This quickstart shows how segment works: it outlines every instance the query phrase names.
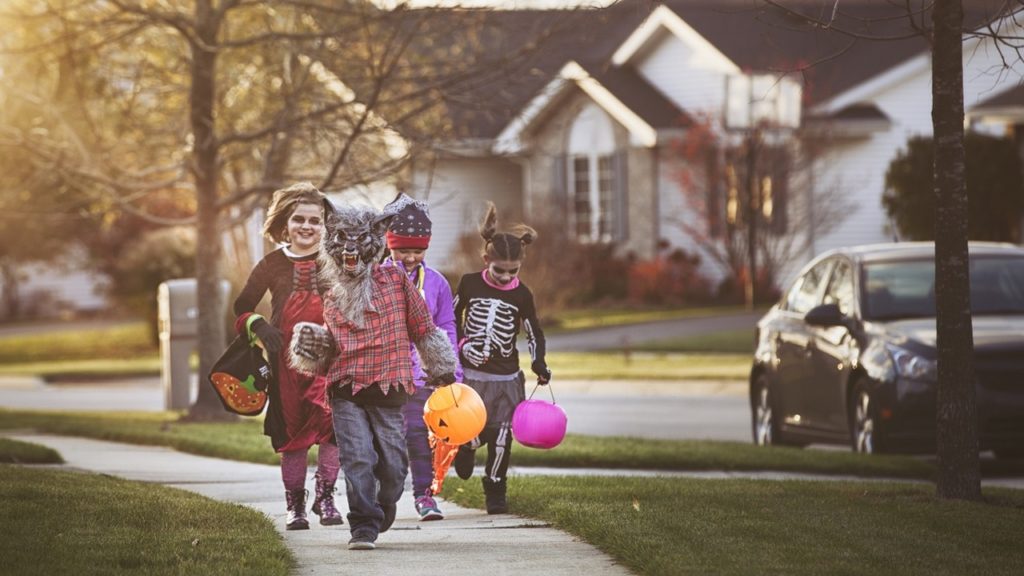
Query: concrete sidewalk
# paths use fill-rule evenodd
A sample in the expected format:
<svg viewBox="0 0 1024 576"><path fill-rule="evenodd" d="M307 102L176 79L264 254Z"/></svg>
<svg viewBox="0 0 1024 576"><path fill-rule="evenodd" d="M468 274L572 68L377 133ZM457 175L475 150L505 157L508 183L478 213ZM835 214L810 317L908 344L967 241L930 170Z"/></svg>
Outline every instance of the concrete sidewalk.
<svg viewBox="0 0 1024 576"><path fill-rule="evenodd" d="M597 549L543 523L510 515L489 516L484 511L461 508L443 501L444 521L419 522L408 491L401 497L395 526L379 537L375 551L348 551L349 526L320 527L313 515L309 531L286 531L284 497L279 467L194 456L163 447L140 446L42 434L18 433L8 437L51 447L61 453L70 468L185 489L218 500L239 503L260 511L270 517L299 562L294 574L311 575L349 573L364 576L382 576L420 574L439 572L446 576L524 574L607 576L631 574ZM343 514L347 512L342 481L336 503ZM312 494L312 473L307 485Z"/></svg>

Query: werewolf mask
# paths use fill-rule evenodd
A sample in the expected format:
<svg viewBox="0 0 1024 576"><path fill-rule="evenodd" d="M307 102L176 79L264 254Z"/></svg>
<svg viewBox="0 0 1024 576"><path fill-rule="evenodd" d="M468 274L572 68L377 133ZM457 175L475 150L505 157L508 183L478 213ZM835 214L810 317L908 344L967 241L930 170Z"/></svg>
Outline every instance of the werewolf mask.
<svg viewBox="0 0 1024 576"><path fill-rule="evenodd" d="M376 212L373 208L348 205L336 207L328 199L325 203L325 229L322 238L322 253L327 269L336 280L345 277L354 278L363 276L380 257L385 246L385 234L393 214Z"/></svg>

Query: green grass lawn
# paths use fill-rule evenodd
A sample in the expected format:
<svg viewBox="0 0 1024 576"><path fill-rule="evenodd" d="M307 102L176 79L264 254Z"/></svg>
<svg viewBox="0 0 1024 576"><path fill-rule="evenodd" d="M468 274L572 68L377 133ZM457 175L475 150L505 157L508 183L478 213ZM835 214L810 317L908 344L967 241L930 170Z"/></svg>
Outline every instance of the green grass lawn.
<svg viewBox="0 0 1024 576"><path fill-rule="evenodd" d="M207 576L230 575L287 575L296 563L269 518L258 512L240 505L219 502L182 490L110 477L20 466L0 465L0 551L5 575L101 574L150 576L196 574Z"/></svg>
<svg viewBox="0 0 1024 576"><path fill-rule="evenodd" d="M540 450L514 446L514 464L519 466L584 467L628 469L689 470L776 470L880 477L929 478L933 476L934 466L920 460L902 456L865 456L843 451L824 451L787 448L760 448L747 444L727 442L659 440L570 435L554 450ZM257 419L242 419L229 423L181 423L173 413L104 413L36 412L0 410L0 429L33 429L43 432L138 444L168 446L185 452L228 459L276 465L279 458L262 432L262 422ZM310 455L311 462L316 461L314 449ZM482 449L477 457L484 458Z"/></svg>
<svg viewBox="0 0 1024 576"><path fill-rule="evenodd" d="M611 308L607 307L574 309L562 311L556 316L551 330L557 332L640 323L662 320L703 317L726 314L738 314L746 311L742 306L719 306L715 307L683 308Z"/></svg>
<svg viewBox="0 0 1024 576"><path fill-rule="evenodd" d="M54 464L63 463L63 459L58 452L50 448L36 444L18 441L0 436L0 463L41 464Z"/></svg>
<svg viewBox="0 0 1024 576"><path fill-rule="evenodd" d="M39 376L49 381L79 381L95 379L160 375L160 353L149 341L144 322L130 325L71 333L67 332L3 337L0 341L0 375L23 376ZM739 345L740 337L732 333L717 333L678 342L659 342L645 344L628 353L549 353L547 359L558 379L606 380L631 379L635 380L746 379L750 368L750 354ZM620 318L649 319L647 315L710 315L722 309L686 309L673 312L632 312ZM580 316L574 325L582 326L588 316ZM529 374L529 360L524 356L524 370Z"/></svg>
<svg viewBox="0 0 1024 576"><path fill-rule="evenodd" d="M39 363L46 363L54 361L137 358L142 357L152 357L158 354L158 348L151 340L145 323L140 321L129 325L80 331L60 331L49 333L8 336L0 338L0 365Z"/></svg>
<svg viewBox="0 0 1024 576"><path fill-rule="evenodd" d="M983 504L936 500L933 486L925 484L728 480L519 476L509 479L510 512L543 520L600 548L631 570L642 575L713 574L866 574L905 575L1019 574L1024 561L1024 493L1010 490L986 490ZM462 481L454 477L445 482L443 496L461 505L483 508L483 498L479 480Z"/></svg>

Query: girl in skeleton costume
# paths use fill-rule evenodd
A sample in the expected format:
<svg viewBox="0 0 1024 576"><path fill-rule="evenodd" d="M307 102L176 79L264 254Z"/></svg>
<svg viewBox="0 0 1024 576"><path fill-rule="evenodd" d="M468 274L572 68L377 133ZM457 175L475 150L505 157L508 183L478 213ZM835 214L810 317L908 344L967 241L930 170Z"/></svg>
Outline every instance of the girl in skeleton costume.
<svg viewBox="0 0 1024 576"><path fill-rule="evenodd" d="M409 345L414 345L429 385L447 385L454 382L457 363L449 337L434 325L426 303L402 270L378 265L385 245L384 237L395 212L351 205L335 206L325 201L325 225L319 260L322 278L329 284L322 322L306 322L295 327L289 360L294 368L304 374L325 374L346 488L350 532L349 549L373 550L379 534L389 529L395 519L396 504L402 494L408 466L402 407L416 390Z"/></svg>
<svg viewBox="0 0 1024 576"><path fill-rule="evenodd" d="M282 479L286 490L287 515L286 526L287 530L308 529L309 525L305 510L306 491L307 453L312 444L319 444L313 512L319 515L322 525L343 524L343 518L335 506L333 496L339 469L338 450L333 431L330 409L326 401L326 383L324 379L300 374L289 368L283 343L290 339L295 324L306 321L323 322L321 291L317 285L317 259L323 226L323 195L311 183L301 183L275 192L264 225L264 234L273 241L287 245L270 253L255 266L234 305L237 331L248 330L260 339L269 356L275 378L268 391L269 405L263 431L271 438L274 449L281 454ZM271 296L271 317L269 322L253 312L268 290Z"/></svg>
<svg viewBox="0 0 1024 576"><path fill-rule="evenodd" d="M464 370L465 382L480 394L486 407L488 421L478 438L460 447L454 465L458 476L466 480L472 475L475 449L485 442L489 446L483 481L488 515L507 513L506 478L512 444L511 421L515 408L525 397L525 377L520 369L516 340L521 326L526 336L532 358L531 368L541 385L550 382L551 374L545 362L545 338L538 321L532 292L518 278L527 245L535 240L536 232L528 226L520 225L511 232L496 233L497 216L494 205L488 202L488 209L480 230L485 243L483 257L486 267L483 271L464 275L459 282L454 302L461 361Z"/></svg>

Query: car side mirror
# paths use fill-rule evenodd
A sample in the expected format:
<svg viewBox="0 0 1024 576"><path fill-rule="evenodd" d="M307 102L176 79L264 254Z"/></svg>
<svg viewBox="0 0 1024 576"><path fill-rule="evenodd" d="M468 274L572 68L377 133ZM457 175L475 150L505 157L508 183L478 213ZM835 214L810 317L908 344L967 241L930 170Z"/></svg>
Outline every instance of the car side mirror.
<svg viewBox="0 0 1024 576"><path fill-rule="evenodd" d="M837 304L822 304L811 309L804 317L806 323L813 326L829 327L840 326L851 328L852 324L851 319L843 314Z"/></svg>

